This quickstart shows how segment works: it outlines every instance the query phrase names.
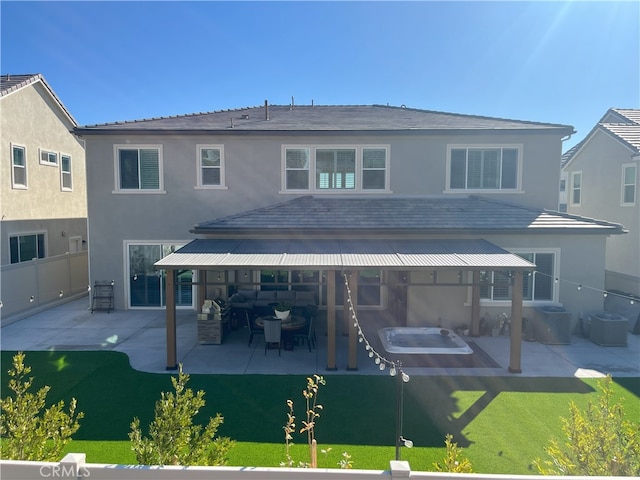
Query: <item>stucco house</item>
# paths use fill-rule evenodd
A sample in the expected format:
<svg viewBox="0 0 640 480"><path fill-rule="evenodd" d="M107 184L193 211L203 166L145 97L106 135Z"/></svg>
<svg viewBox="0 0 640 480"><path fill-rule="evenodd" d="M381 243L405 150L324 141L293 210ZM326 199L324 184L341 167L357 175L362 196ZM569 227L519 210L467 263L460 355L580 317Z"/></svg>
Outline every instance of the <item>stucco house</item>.
<svg viewBox="0 0 640 480"><path fill-rule="evenodd" d="M326 310L328 339L327 368L336 368L332 340L342 327L350 337L349 368L354 368L357 337L353 324L345 319L345 288L354 294L357 310L390 311L404 325L463 325L479 335L482 322L506 312L511 316L511 371L519 372L522 320L538 305L561 305L572 314L574 326L583 310L602 309L604 280L604 250L607 237L625 232L620 224L557 213L562 140L574 132L572 126L447 113L378 105L359 106L269 105L267 101L263 106L207 113L84 126L74 131L86 141L91 249L91 280L115 280L116 308L167 308L167 368L176 368L175 308L198 309L204 298L227 297L238 289L313 291L319 308Z"/></svg>
<svg viewBox="0 0 640 480"><path fill-rule="evenodd" d="M63 296L87 290L87 210L84 144L71 132L78 124L41 74L0 75L0 94L1 176L0 197L1 203L0 258L2 266L2 316L10 315L52 302ZM68 253L75 256L59 262L52 260Z"/></svg>
<svg viewBox="0 0 640 480"><path fill-rule="evenodd" d="M608 237L606 244L605 275L605 288L640 296L640 202L638 196L640 180L640 109L618 109L612 108L607 111L601 119L582 141L564 154L562 158L563 171L567 179L567 211L572 214L607 220L623 224L628 231L626 235Z"/></svg>

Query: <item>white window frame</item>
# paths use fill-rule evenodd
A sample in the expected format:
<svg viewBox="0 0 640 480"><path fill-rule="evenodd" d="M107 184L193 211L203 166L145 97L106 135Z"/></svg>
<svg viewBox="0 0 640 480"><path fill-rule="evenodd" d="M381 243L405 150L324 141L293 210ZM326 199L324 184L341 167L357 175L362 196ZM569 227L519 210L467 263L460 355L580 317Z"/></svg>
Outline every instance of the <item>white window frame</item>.
<svg viewBox="0 0 640 480"><path fill-rule="evenodd" d="M581 206L583 193L583 182L582 171L572 171L570 174L570 182L568 192L568 197L569 205L578 207ZM579 197L578 202L574 202L574 194L577 190ZM579 178L579 184L576 188L575 183L575 178Z"/></svg>
<svg viewBox="0 0 640 480"><path fill-rule="evenodd" d="M197 157L196 159L197 173L196 171L197 178L196 189L227 189L225 181L225 164L224 145L216 144L196 144L196 153ZM202 164L202 158L201 151L207 149L219 150L220 154L220 167L204 167ZM202 172L204 168L219 168L220 172L220 184L216 185L204 184Z"/></svg>
<svg viewBox="0 0 640 480"><path fill-rule="evenodd" d="M523 253L524 254L553 254L554 258L552 286L553 290L551 300L531 300L523 299L523 306L533 306L554 303L559 303L559 283L555 281L560 275L560 257L561 249L553 248L507 248L503 248L513 254ZM502 300L504 299L495 300L488 298L480 298L481 306L502 307L511 307L511 300ZM468 293L468 303L470 306L471 296L471 287ZM524 276L528 273L532 275L537 275L536 273L530 272L524 272Z"/></svg>
<svg viewBox="0 0 640 480"><path fill-rule="evenodd" d="M447 144L446 163L445 186L444 193L497 193L504 194L523 193L523 184L522 180L523 170L523 144ZM457 149L474 150L511 149L517 150L517 161L516 184L516 188L477 189L479 188L461 188L451 189L451 157L452 151ZM465 175L465 185L467 180Z"/></svg>
<svg viewBox="0 0 640 480"><path fill-rule="evenodd" d="M73 190L72 160L72 156L61 152L60 155L60 185L61 191L69 192ZM64 170L63 162L63 158L69 158L69 170L67 171ZM65 188L64 183L65 176L68 176L70 186Z"/></svg>
<svg viewBox="0 0 640 480"><path fill-rule="evenodd" d="M33 257L36 258L47 258L48 242L48 236L46 231L28 231L9 235L8 247L9 261L10 264L15 264L27 262L33 260L33 258L25 259L19 259L19 261L15 263L11 263L11 239L13 238L28 237L33 236L37 237L41 235L43 236L43 244L44 252L42 252L42 257ZM36 237L36 246L38 242Z"/></svg>
<svg viewBox="0 0 640 480"><path fill-rule="evenodd" d="M117 194L151 195L160 194L166 194L164 187L163 158L163 144L114 144L114 189L112 193ZM158 150L158 163L159 185L158 189L124 189L120 188L120 163L119 150L137 150L146 149L154 149Z"/></svg>
<svg viewBox="0 0 640 480"><path fill-rule="evenodd" d="M39 148L39 158L40 164L45 165L57 167L59 162L59 157L58 153L47 149ZM42 157L46 156L46 160Z"/></svg>
<svg viewBox="0 0 640 480"><path fill-rule="evenodd" d="M26 190L28 189L27 160L27 150L25 146L17 144L11 143L11 167L12 189ZM19 166L14 163L14 149L22 149L23 155L24 165ZM22 168L24 171L24 184L18 183L16 182L15 173L15 168Z"/></svg>
<svg viewBox="0 0 640 480"><path fill-rule="evenodd" d="M638 194L638 188L637 173L638 169L637 164L633 163L622 164L621 192L621 206L635 206ZM633 187L633 201L629 202L625 202L625 187ZM633 183L626 183L626 170L630 168L633 169Z"/></svg>
<svg viewBox="0 0 640 480"><path fill-rule="evenodd" d="M314 144L286 144L281 146L281 189L280 193L293 193L308 192L316 194L371 194L392 193L390 189L390 144L330 144L326 145ZM355 187L351 189L344 188L322 189L317 187L316 182L316 152L319 150L354 150L356 159L355 166ZM287 171L292 169L287 169L286 162L286 153L288 149L301 150L307 150L309 153L309 162L308 169L303 169L308 171L308 183L309 187L306 189L297 189L287 188ZM372 189L363 187L363 171L372 169L363 167L363 150L385 150L385 184L383 189Z"/></svg>
<svg viewBox="0 0 640 480"><path fill-rule="evenodd" d="M166 297L161 297L165 301L165 306L131 306L131 287L130 283L131 273L129 254L129 250L131 246L159 246L161 247L166 246L175 247L174 251L189 243L190 240L177 241L173 240L162 241L150 240L123 240L123 259L124 275L123 279L125 302L127 310L162 310L166 309ZM181 310L194 310L197 299L197 272L195 269L193 272L192 299L192 305L176 305L176 309ZM161 277L161 267L154 270Z"/></svg>

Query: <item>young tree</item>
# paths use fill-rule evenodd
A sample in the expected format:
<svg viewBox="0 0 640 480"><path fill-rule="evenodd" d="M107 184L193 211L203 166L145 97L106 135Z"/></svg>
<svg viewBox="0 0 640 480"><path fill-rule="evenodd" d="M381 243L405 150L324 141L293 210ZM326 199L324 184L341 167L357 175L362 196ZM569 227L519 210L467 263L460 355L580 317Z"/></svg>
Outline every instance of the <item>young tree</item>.
<svg viewBox="0 0 640 480"><path fill-rule="evenodd" d="M68 413L64 413L64 402L61 401L45 409L47 395L51 387L44 386L34 394L29 392L33 382L33 377L27 378L32 368L24 365L24 352L18 352L13 358L13 368L8 371L10 378L8 387L14 393L1 400L0 434L2 438L0 445L1 457L5 459L36 461L59 461L64 447L80 426L78 422L85 415L81 412L76 412L77 403L75 397L70 400Z"/></svg>
<svg viewBox="0 0 640 480"><path fill-rule="evenodd" d="M437 462L433 464L437 472L460 473L473 473L472 464L467 458L462 457L461 449L458 447L457 443L453 442L453 434L447 434L445 438L446 451L446 455L441 464Z"/></svg>
<svg viewBox="0 0 640 480"><path fill-rule="evenodd" d="M175 392L161 392L161 399L155 403L155 418L149 426L149 437L143 437L140 427L140 422L137 417L132 421L129 436L138 462L143 465L197 465L214 466L226 464L228 453L235 443L227 437L215 438L218 428L223 422L223 418L219 413L211 419L203 431L202 426L193 423L194 417L205 404L204 391L200 390L195 394L186 385L190 376L184 373L180 364L178 377L171 377Z"/></svg>
<svg viewBox="0 0 640 480"><path fill-rule="evenodd" d="M598 382L598 387L601 391L597 405L589 401L586 411L581 411L574 402L570 402L570 419L562 418L562 429L566 436L566 442L561 444L553 438L545 451L551 459L543 461L537 458L534 462L540 473L547 475L623 476L640 476L640 422L633 423L625 419L622 402L613 403L612 377L609 375Z"/></svg>

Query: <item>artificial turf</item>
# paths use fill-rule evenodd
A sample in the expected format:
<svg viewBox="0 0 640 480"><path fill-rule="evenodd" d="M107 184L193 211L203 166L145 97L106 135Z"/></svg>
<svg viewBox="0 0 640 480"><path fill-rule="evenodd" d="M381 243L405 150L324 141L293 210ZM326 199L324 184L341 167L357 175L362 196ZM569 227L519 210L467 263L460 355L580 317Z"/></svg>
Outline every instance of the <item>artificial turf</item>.
<svg viewBox="0 0 640 480"><path fill-rule="evenodd" d="M414 442L415 448L402 450L402 459L409 461L413 470L431 470L433 462L443 459L445 434L451 433L476 472L531 474L531 461L544 455L543 450L551 437L562 438L560 416L567 416L569 400L585 406L588 399L595 400L596 381L571 378L480 377L414 376L403 387L403 435ZM26 352L25 364L32 367L35 389L47 384L52 387L47 400L51 403L75 397L85 417L67 450L87 452L87 461L95 463L136 463L128 439L131 420L138 416L144 428L153 419L154 405L161 392L172 390L170 375L138 372L130 367L126 355L116 352ZM285 458L283 425L286 421L286 400L293 399L299 426L304 415L305 405L302 393L306 386L306 377L298 375L194 375L187 385L194 390L204 390L206 403L196 420L202 423L219 412L225 417L218 434L234 439L237 443L230 455L229 465L278 466ZM397 380L393 376L325 375L326 385L320 387L318 399L323 408L315 430L320 450L331 450L326 454L320 454L319 466L336 467L344 450L351 456L354 468L387 469L395 454ZM614 391L622 398L628 419L640 418L640 378L615 378ZM15 352L3 351L0 384L5 397L9 369ZM295 440L294 459L305 461L305 438L300 435Z"/></svg>

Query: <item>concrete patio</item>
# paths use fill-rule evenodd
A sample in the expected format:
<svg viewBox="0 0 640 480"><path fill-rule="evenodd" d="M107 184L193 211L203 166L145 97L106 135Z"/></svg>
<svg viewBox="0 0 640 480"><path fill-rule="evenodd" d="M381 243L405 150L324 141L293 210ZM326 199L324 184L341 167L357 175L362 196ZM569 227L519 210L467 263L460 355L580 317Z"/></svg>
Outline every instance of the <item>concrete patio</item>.
<svg viewBox="0 0 640 480"><path fill-rule="evenodd" d="M88 296L3 326L1 330L0 343L1 349L10 351L85 350L109 350L122 352L128 355L132 367L141 371L157 373L174 373L166 371L166 335L164 310L134 310L90 313ZM231 331L220 345L200 345L197 340L196 316L194 311L179 310L177 316L177 343L178 361L187 373L220 374L293 374L388 375L388 371L382 371L368 356L363 346L358 346L358 370L347 371L347 336L338 335L337 356L337 370L326 371L326 337L322 323L317 327L317 346L310 353L306 345L298 346L292 351L282 351L281 356L274 350L264 351L264 339L258 335L248 347L248 332L242 327ZM627 347L601 347L584 338L573 335L569 345L547 345L536 342L522 342L522 372L516 376L583 377L601 376L608 373L620 377L640 377L640 336L628 334ZM450 375L509 376L509 340L507 336L469 338L498 364L499 368L439 368L405 367L409 375Z"/></svg>

